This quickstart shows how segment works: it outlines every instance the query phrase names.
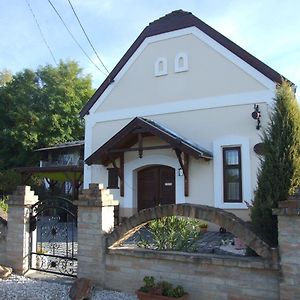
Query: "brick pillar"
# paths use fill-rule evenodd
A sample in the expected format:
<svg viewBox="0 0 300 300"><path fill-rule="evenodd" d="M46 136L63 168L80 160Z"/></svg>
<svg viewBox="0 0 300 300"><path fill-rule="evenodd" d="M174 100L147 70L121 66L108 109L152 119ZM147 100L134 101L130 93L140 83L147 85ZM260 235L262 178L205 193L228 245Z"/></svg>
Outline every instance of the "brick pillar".
<svg viewBox="0 0 300 300"><path fill-rule="evenodd" d="M74 202L78 207L78 278L84 277L92 280L97 285L104 286L105 278L105 244L104 233L102 229L102 201L100 185L98 184L90 184L88 189L83 190L79 196L79 200Z"/></svg>
<svg viewBox="0 0 300 300"><path fill-rule="evenodd" d="M279 245L280 267L281 272L280 289L280 300L287 300L300 299L300 227L300 199L299 195L279 203L279 208L273 210L273 214L278 215L278 239Z"/></svg>
<svg viewBox="0 0 300 300"><path fill-rule="evenodd" d="M29 267L29 219L30 207L38 201L38 196L34 195L34 191L31 191L30 186L18 186L16 191L9 197L8 204L8 214L7 227L8 225L7 238L6 248L7 254L7 264L14 269L15 272L23 274L28 271Z"/></svg>

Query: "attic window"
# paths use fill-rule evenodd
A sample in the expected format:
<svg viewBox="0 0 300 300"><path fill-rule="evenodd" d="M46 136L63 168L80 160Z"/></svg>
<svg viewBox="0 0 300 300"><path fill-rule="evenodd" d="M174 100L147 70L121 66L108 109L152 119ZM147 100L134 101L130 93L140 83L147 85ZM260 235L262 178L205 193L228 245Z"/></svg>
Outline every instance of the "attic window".
<svg viewBox="0 0 300 300"><path fill-rule="evenodd" d="M161 57L157 59L155 63L154 70L154 75L158 77L159 76L167 75L167 59L162 57Z"/></svg>
<svg viewBox="0 0 300 300"><path fill-rule="evenodd" d="M175 61L174 68L176 73L188 71L188 57L186 53L178 53L175 57Z"/></svg>

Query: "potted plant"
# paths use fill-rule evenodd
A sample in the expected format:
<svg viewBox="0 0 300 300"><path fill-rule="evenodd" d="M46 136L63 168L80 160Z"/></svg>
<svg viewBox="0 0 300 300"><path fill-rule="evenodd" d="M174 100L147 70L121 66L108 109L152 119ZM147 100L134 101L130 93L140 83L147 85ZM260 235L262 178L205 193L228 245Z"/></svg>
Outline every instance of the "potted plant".
<svg viewBox="0 0 300 300"><path fill-rule="evenodd" d="M144 284L140 289L136 291L136 295L137 295L139 300L175 300L173 299L182 300L187 300L189 296L185 291L182 286L179 285L175 287L170 283L165 281L162 281L155 283L155 280L153 276L147 276L143 278Z"/></svg>
<svg viewBox="0 0 300 300"><path fill-rule="evenodd" d="M202 223L198 226L200 227L200 232L204 233L207 232L208 226L208 224L206 223Z"/></svg>

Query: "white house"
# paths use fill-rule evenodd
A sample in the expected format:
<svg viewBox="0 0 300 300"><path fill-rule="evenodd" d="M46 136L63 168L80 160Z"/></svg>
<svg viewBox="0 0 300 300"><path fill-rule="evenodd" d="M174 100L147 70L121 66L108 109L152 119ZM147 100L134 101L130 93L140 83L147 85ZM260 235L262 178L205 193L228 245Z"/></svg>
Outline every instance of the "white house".
<svg viewBox="0 0 300 300"><path fill-rule="evenodd" d="M214 206L232 211L247 220L248 212L245 202L253 199L259 162L258 154L261 128L266 125L277 83L282 81L281 75L250 54L190 13L179 9L149 24L137 38L112 71L81 111L81 116L85 118L85 152L84 187L92 183L104 183L120 202L120 212L122 216L129 216L138 210L165 203L193 203Z"/></svg>

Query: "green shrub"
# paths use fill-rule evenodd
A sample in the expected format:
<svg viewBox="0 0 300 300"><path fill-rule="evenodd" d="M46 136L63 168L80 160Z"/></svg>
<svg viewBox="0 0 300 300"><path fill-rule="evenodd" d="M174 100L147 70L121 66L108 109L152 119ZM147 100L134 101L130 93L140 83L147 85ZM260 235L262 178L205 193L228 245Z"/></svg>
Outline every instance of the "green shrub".
<svg viewBox="0 0 300 300"><path fill-rule="evenodd" d="M272 208L277 208L279 201L285 200L296 191L300 184L300 112L298 103L292 90L288 83L284 82L277 90L274 109L270 117L270 122L267 127L263 132L262 141L264 145L264 155L261 159L261 165L258 174L258 184L251 212L251 219L254 230L267 242L272 246L276 246L278 242L277 222L277 218L272 215Z"/></svg>
<svg viewBox="0 0 300 300"><path fill-rule="evenodd" d="M141 239L138 245L139 247L148 248L159 250L170 250L191 252L196 251L196 246L195 244L202 234L200 231L201 222L197 220L180 217L173 216L169 217L165 217L149 222L148 229L152 236L153 242L146 239Z"/></svg>
<svg viewBox="0 0 300 300"><path fill-rule="evenodd" d="M1 199L0 200L0 207L3 211L7 212L8 210L8 206L6 202L8 199L8 198L9 197L5 196Z"/></svg>
<svg viewBox="0 0 300 300"><path fill-rule="evenodd" d="M179 285L175 287L170 283L166 281L162 281L155 283L155 280L153 276L145 276L143 280L144 282L144 286L143 286L138 290L145 293L148 293L154 295L159 295L171 297L175 298L179 298L186 294L186 293L183 287Z"/></svg>

